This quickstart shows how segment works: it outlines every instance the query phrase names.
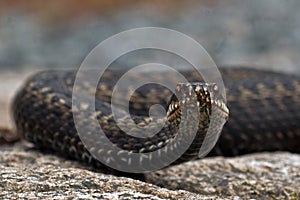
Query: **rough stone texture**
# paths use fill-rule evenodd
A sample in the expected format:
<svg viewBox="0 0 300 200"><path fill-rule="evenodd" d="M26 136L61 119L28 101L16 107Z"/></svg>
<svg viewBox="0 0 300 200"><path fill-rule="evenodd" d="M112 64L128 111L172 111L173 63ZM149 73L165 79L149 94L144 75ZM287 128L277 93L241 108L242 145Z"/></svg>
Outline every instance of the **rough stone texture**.
<svg viewBox="0 0 300 200"><path fill-rule="evenodd" d="M242 198L269 199L300 199L300 155L281 152L275 153L262 153L233 158L209 158L197 161L188 162L184 164L172 167L159 171L147 174L146 177L147 181L170 189L183 189L200 194L213 195L225 197L229 197L238 196Z"/></svg>
<svg viewBox="0 0 300 200"><path fill-rule="evenodd" d="M247 199L251 198L256 199L300 199L300 155L285 153L266 153L256 154L234 158L209 158L197 161L190 162L180 165L171 167L163 170L146 174L147 183L129 178L119 177L103 174L96 172L91 168L74 161L66 160L53 155L49 155L41 153L30 148L27 143L17 143L13 145L0 145L0 199L12 199L28 197L30 199L38 198L51 199L65 199L69 198L84 199L88 198L93 199L101 198L108 199Z"/></svg>
<svg viewBox="0 0 300 200"><path fill-rule="evenodd" d="M101 198L106 199L205 199L209 197L191 193L186 191L180 190L173 191L156 186L151 184L128 178L112 176L94 172L74 161L69 161L50 155L45 155L36 151L30 150L26 150L26 146L22 144L17 144L13 146L0 146L0 199L15 199L24 198L33 199L37 198L52 199L97 199Z"/></svg>

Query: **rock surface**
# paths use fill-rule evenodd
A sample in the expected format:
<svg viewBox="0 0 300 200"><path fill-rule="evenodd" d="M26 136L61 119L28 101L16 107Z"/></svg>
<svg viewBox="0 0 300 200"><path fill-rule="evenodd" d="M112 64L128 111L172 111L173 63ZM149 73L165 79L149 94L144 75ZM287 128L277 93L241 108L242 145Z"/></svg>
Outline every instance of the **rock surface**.
<svg viewBox="0 0 300 200"><path fill-rule="evenodd" d="M44 154L29 148L27 143L19 143L0 146L0 199L15 199L28 197L30 199L38 198L51 199L66 199L70 198L83 199L95 199L99 198L110 199L250 199L300 199L300 155L281 152L275 153L263 153L228 159L222 158L209 158L201 160L188 162L184 164L172 167L159 171L145 174L147 183L129 178L112 176L95 172L92 168L83 165L75 161L66 160L53 155Z"/></svg>
<svg viewBox="0 0 300 200"><path fill-rule="evenodd" d="M231 197L238 196L244 199L300 199L300 155L281 152L275 153L262 153L249 155L233 158L209 158L201 160L189 162L176 166L171 167L163 170L147 174L146 181L171 189L183 189L203 195L214 195L224 197Z"/></svg>
<svg viewBox="0 0 300 200"><path fill-rule="evenodd" d="M45 155L36 151L26 150L26 146L22 144L17 144L13 146L2 146L0 149L0 199L21 199L25 198L32 199L38 198L47 199L68 199L72 198L79 199L128 199L205 199L207 197L180 190L173 191L140 181L128 178L112 176L94 172L76 162L66 160L50 155Z"/></svg>

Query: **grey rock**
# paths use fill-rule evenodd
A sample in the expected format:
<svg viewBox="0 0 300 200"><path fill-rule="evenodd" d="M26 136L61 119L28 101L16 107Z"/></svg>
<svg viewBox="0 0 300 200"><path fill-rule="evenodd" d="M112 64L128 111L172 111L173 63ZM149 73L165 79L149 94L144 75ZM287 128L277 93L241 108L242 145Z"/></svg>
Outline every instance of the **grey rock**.
<svg viewBox="0 0 300 200"><path fill-rule="evenodd" d="M214 195L222 197L249 199L300 199L300 155L283 152L275 153L261 153L232 158L224 158L220 157L214 158L210 158L189 162L152 173L146 174L146 180L151 183L174 190L179 189L187 190L198 194L207 195Z"/></svg>
<svg viewBox="0 0 300 200"><path fill-rule="evenodd" d="M68 161L52 155L46 155L32 150L28 150L25 144L18 143L13 146L0 146L0 199L79 199L207 199L207 197L195 194L182 190L178 190L174 191L156 186L151 184L129 178L112 176L95 172L74 161Z"/></svg>
<svg viewBox="0 0 300 200"><path fill-rule="evenodd" d="M38 198L45 199L153 199L264 199L300 199L300 155L282 152L272 153L265 153L255 154L233 158L227 158L217 157L188 162L177 166L173 166L162 170L145 174L147 183L129 178L113 176L97 172L92 168L77 162L64 159L54 155L44 154L32 149L28 143L22 142L14 144L0 145L0 199L16 199L23 198L34 199Z"/></svg>

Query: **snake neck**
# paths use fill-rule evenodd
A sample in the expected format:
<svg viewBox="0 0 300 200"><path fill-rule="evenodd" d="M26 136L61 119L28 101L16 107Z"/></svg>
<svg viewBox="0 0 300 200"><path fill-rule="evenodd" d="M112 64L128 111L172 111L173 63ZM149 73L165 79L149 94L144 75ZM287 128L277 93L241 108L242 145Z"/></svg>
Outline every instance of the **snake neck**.
<svg viewBox="0 0 300 200"><path fill-rule="evenodd" d="M178 84L176 88L175 92L172 96L169 102L167 112L167 117L168 121L174 129L174 133L178 134L182 132L184 139L188 140L189 145L181 157L180 157L172 164L178 164L182 162L196 158L207 133L210 123L210 118L212 111L212 102L213 90L214 84L209 84L201 83L197 82L197 83ZM176 140L176 136L172 139Z"/></svg>

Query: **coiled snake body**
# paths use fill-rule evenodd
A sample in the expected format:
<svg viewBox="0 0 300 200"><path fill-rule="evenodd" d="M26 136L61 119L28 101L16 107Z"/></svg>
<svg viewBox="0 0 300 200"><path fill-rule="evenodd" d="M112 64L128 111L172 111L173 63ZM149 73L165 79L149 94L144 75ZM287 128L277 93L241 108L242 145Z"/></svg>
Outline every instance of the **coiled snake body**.
<svg viewBox="0 0 300 200"><path fill-rule="evenodd" d="M221 71L227 91L227 97L230 116L216 145L209 155L219 155L230 156L260 151L288 150L294 152L300 152L300 78L296 76L245 68L226 68ZM45 71L32 76L24 85L15 96L13 104L13 114L18 131L27 140L34 143L36 147L45 150L53 151L65 156L98 164L85 148L77 134L72 113L72 92L75 75L75 71ZM135 123L143 126L161 120L148 118L148 113L150 106L157 103L164 105L167 109L167 120L165 125L159 133L149 138L138 138L126 135L119 129L111 115L111 111L107 102L110 102L113 87L121 73L117 72L107 72L103 76L96 93L96 110L95 117L105 131L106 136L115 144L125 150L130 150L134 152L150 152L168 144L178 129L183 108L181 100L176 98L170 91L159 86L148 85L133 94L130 103L130 113ZM219 102L217 108L220 115L226 119L227 111L222 98L215 95L216 99L212 99L214 85L200 84L185 85L197 94L189 99L195 98L198 106L201 121L197 124L190 118L185 126L187 134L198 125L199 130L190 147L173 163L179 163L196 158L200 147L208 128L210 119L209 115L215 103ZM193 72L183 71L181 72L190 82L198 82L202 79ZM85 83L81 88L83 96L89 93L89 84ZM89 116L82 116L81 124L88 123ZM167 74L153 74L157 77L170 78ZM94 127L91 123L87 132L94 131ZM132 126L125 121L128 127ZM129 93L129 88L124 94Z"/></svg>

